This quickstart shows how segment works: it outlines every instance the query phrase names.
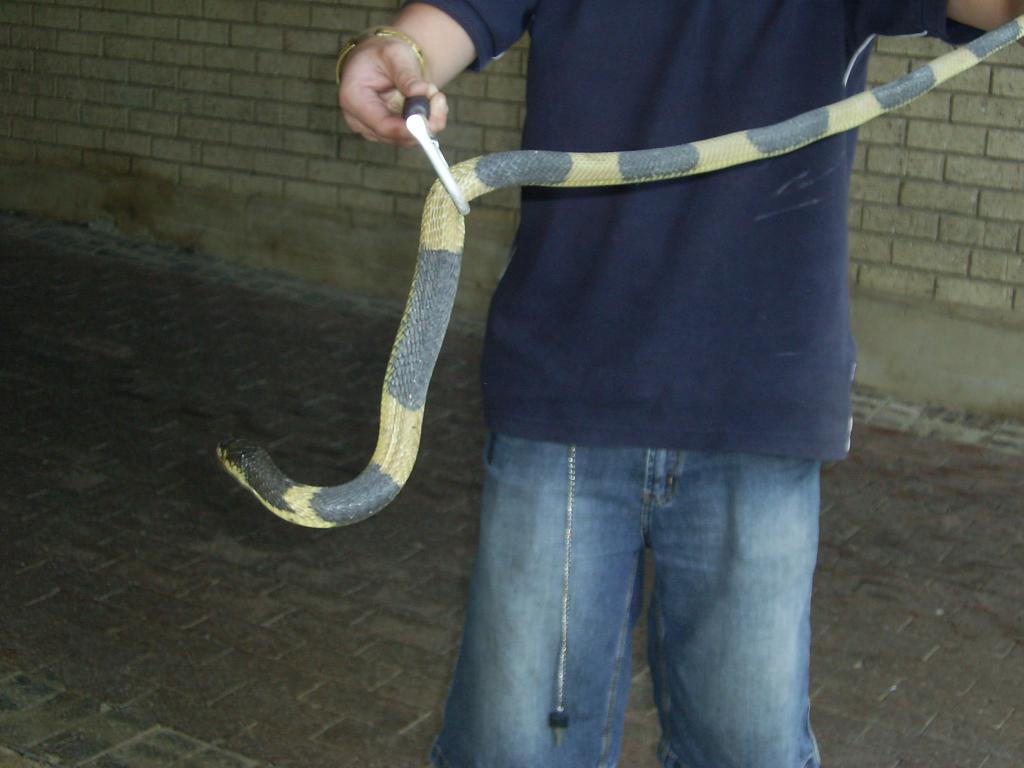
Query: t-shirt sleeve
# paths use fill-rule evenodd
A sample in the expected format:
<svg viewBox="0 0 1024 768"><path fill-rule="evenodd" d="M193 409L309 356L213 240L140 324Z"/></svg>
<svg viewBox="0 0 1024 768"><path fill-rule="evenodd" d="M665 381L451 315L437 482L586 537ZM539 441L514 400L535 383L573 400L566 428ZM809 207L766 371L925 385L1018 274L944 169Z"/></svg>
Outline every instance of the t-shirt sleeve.
<svg viewBox="0 0 1024 768"><path fill-rule="evenodd" d="M928 35L955 44L967 43L980 35L981 31L947 19L947 0L847 0L854 34L857 39L865 39L871 35L898 36Z"/></svg>
<svg viewBox="0 0 1024 768"><path fill-rule="evenodd" d="M499 57L521 37L528 27L537 0L411 0L415 2L425 2L446 13L462 26L473 41L478 58L469 66L474 70L481 70L492 60Z"/></svg>

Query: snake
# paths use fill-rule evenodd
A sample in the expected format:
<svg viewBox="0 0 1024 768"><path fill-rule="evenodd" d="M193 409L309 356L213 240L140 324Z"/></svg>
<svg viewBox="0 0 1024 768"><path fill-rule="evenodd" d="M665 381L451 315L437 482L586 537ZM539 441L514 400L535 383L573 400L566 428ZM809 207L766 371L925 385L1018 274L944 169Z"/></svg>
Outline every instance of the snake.
<svg viewBox="0 0 1024 768"><path fill-rule="evenodd" d="M423 210L417 259L410 290L389 357L382 388L378 440L367 466L352 480L331 487L297 483L282 472L263 448L247 440L231 439L216 446L220 464L274 514L291 523L314 528L344 526L368 519L393 500L409 478L419 449L428 387L448 326L456 293L465 237L465 221L440 183L435 182L427 195ZM890 82L774 124L669 147L616 152L583 153L537 150L499 152L466 160L450 169L467 202L495 190L518 186L538 186L562 188L625 185L683 178L789 153L820 140L851 130L909 103L1024 37L1024 14Z"/></svg>

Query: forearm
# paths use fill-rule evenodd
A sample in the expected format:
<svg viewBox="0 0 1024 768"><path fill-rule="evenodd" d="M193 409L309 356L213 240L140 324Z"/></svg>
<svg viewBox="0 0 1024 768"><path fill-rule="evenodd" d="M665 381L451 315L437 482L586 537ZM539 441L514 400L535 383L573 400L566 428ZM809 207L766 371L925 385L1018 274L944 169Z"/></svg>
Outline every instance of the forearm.
<svg viewBox="0 0 1024 768"><path fill-rule="evenodd" d="M947 14L950 19L984 30L991 30L1019 16L1024 15L1024 0L949 0L947 8Z"/></svg>
<svg viewBox="0 0 1024 768"><path fill-rule="evenodd" d="M422 3L411 3L403 8L391 24L415 40L423 52L429 67L428 78L441 89L469 65L476 57L475 49L472 41L461 25L436 7Z"/></svg>

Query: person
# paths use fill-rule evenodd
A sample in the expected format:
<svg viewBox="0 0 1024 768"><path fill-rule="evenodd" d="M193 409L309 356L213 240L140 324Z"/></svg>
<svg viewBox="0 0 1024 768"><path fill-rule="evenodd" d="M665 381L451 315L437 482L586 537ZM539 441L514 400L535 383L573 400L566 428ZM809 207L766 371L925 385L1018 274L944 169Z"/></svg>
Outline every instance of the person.
<svg viewBox="0 0 1024 768"><path fill-rule="evenodd" d="M583 768L617 763L630 678L631 630L640 614L645 549L650 548L655 571L649 610L648 657L662 733L658 754L662 766L678 768L817 768L822 760L809 721L810 602L817 547L820 464L848 453L855 350L848 322L846 216L855 136L850 132L766 161L681 180L599 189L524 189L512 258L491 302L481 368L487 436L480 538L459 658L431 760L441 768ZM530 39L523 148L590 152L669 146L774 123L842 99L865 88L866 52L875 35L933 35L954 42L1024 13L1020 0L832 0L817 3L702 0L625 4L606 0L431 0L406 4L385 33L364 35L345 57L338 98L348 126L368 140L412 145L399 113L404 96L428 96L434 133L444 130L449 110L442 88L463 69L482 69L528 31Z"/></svg>

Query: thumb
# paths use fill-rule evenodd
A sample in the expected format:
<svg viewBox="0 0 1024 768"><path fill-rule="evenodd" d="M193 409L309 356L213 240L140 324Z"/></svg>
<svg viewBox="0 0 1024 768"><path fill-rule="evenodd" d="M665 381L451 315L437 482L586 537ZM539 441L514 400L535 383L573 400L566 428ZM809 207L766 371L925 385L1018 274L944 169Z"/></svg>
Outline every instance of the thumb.
<svg viewBox="0 0 1024 768"><path fill-rule="evenodd" d="M429 96L438 90L432 84L425 80L418 70L402 72L400 77L396 79L396 84L400 92L404 97L419 96Z"/></svg>
<svg viewBox="0 0 1024 768"><path fill-rule="evenodd" d="M390 79L403 97L422 95L429 95L429 84L414 53L405 44L394 42L382 49L381 55L390 71Z"/></svg>

